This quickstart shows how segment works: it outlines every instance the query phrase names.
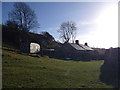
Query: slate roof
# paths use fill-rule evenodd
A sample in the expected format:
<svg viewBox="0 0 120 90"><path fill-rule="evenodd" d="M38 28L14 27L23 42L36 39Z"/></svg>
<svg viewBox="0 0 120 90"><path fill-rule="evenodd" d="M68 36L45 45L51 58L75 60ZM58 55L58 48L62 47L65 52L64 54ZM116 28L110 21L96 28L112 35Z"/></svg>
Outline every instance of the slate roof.
<svg viewBox="0 0 120 90"><path fill-rule="evenodd" d="M69 44L77 50L94 50L88 46L80 44L70 43Z"/></svg>
<svg viewBox="0 0 120 90"><path fill-rule="evenodd" d="M90 47L85 45L80 44L80 46L81 46L86 50L94 50Z"/></svg>
<svg viewBox="0 0 120 90"><path fill-rule="evenodd" d="M73 43L71 43L69 44L77 50L84 50L84 48L83 48L77 44Z"/></svg>

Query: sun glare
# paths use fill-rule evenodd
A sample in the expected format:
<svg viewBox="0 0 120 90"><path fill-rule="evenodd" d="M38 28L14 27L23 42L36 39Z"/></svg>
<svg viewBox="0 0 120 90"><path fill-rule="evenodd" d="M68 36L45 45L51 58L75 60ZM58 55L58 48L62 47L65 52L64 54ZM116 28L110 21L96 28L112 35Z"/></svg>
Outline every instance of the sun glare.
<svg viewBox="0 0 120 90"><path fill-rule="evenodd" d="M97 31L96 32L98 36L96 36L96 39L100 40L102 42L98 42L101 43L102 48L103 47L109 48L110 47L117 47L118 43L118 9L117 5L112 5L112 6L104 10L103 11L100 16L99 15L96 22L97 24Z"/></svg>
<svg viewBox="0 0 120 90"><path fill-rule="evenodd" d="M98 15L99 16L95 19L94 23L95 23L94 25L96 29L95 30L91 30L91 32L84 36L79 37L80 40L83 39L87 42L88 42L90 46L98 47L100 48L104 48L117 47L118 45L118 8L116 4L112 5L111 5L104 9L99 13L97 13Z"/></svg>

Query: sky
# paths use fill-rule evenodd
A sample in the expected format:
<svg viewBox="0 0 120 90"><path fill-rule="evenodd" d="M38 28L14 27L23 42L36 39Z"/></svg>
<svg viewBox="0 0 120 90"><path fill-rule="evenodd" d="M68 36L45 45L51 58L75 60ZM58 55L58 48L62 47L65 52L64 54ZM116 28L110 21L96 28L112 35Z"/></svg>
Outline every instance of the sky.
<svg viewBox="0 0 120 90"><path fill-rule="evenodd" d="M62 41L61 37L60 39L60 34L57 32L59 28L61 23L68 21L72 21L76 23L77 30L77 34L76 39L80 41L78 42L81 44L83 44L87 42L90 47L107 48L113 47L117 47L118 45L118 7L117 3L111 2L26 2L26 4L30 6L31 9L35 11L37 18L38 21L41 27L34 31L37 33L40 33L44 31L46 31L50 33L55 39L55 40ZM14 2L2 2L2 23L4 24L8 18L8 14L13 8L13 6Z"/></svg>

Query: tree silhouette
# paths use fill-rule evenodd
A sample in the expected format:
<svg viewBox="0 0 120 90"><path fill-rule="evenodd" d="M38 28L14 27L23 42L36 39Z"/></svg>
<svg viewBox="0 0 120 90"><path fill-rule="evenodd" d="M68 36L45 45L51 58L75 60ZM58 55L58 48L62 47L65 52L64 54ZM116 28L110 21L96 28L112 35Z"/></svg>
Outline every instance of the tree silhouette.
<svg viewBox="0 0 120 90"><path fill-rule="evenodd" d="M35 12L25 3L23 2L18 2L14 3L14 7L13 10L10 11L8 15L9 17L9 21L14 22L16 22L18 25L19 30L21 30L27 32L28 32L32 29L39 26L38 22L37 21Z"/></svg>
<svg viewBox="0 0 120 90"><path fill-rule="evenodd" d="M71 21L67 21L69 22L64 22L60 25L60 29L58 31L60 34L61 39L62 38L64 42L69 42L71 39L73 43L76 37L76 32L77 28L75 23Z"/></svg>
<svg viewBox="0 0 120 90"><path fill-rule="evenodd" d="M9 19L6 23L6 27L7 25L10 29L11 28L18 30L18 23L14 21L9 21Z"/></svg>

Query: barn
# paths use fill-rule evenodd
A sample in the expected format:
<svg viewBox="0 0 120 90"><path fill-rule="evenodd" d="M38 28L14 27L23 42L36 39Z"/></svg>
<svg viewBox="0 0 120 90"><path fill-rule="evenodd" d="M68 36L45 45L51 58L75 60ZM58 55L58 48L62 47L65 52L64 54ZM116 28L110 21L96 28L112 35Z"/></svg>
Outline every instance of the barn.
<svg viewBox="0 0 120 90"><path fill-rule="evenodd" d="M92 48L87 45L87 43L84 44L86 45L81 44L80 45L78 40L77 39L75 43L69 43L65 42L65 43L55 50L55 55L56 53L57 58L63 59L70 58L74 60L91 60L91 55L94 51Z"/></svg>

